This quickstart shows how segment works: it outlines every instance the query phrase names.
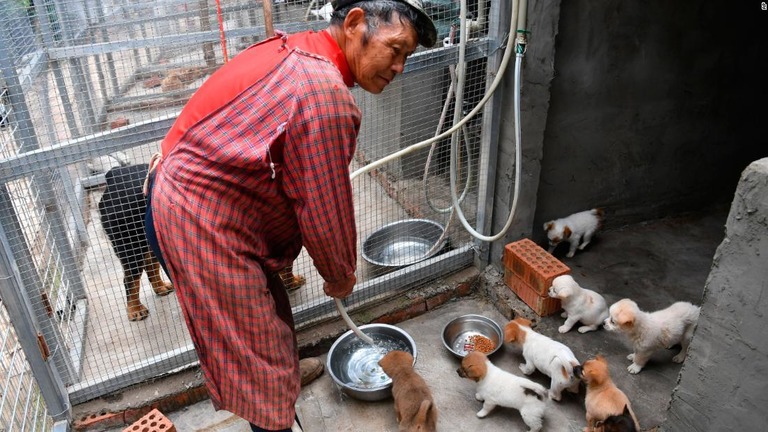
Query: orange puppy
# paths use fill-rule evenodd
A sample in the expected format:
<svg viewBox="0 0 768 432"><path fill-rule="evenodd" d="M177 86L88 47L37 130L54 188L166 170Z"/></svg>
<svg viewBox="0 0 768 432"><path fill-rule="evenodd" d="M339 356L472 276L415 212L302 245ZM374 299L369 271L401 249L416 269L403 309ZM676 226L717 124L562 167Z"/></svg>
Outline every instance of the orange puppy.
<svg viewBox="0 0 768 432"><path fill-rule="evenodd" d="M436 432L437 420L437 411L429 388L424 380L413 368L414 357L409 353L404 351L395 350L387 353L379 362L382 369L393 381L392 390L397 418L400 432Z"/></svg>
<svg viewBox="0 0 768 432"><path fill-rule="evenodd" d="M640 428L628 398L613 382L610 376L607 360L598 354L595 359L590 359L574 369L575 374L587 384L585 402L587 426L583 431L591 432L595 430L595 422L603 421L610 416L621 415L626 406L635 425L636 429Z"/></svg>

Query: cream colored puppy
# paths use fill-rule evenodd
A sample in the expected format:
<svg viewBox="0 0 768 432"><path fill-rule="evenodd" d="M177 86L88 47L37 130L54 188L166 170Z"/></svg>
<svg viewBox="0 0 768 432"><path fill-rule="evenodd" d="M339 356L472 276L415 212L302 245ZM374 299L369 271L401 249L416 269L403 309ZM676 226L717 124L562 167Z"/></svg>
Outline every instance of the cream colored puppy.
<svg viewBox="0 0 768 432"><path fill-rule="evenodd" d="M683 363L700 313L700 307L687 302L677 302L664 309L650 313L640 310L637 304L630 299L622 299L609 307L609 316L604 322L604 326L607 330L623 332L630 338L633 344L634 352L626 357L633 362L627 368L630 373L635 374L640 372L655 351L662 349L669 349L678 344L682 345L681 350L672 360L677 363Z"/></svg>
<svg viewBox="0 0 768 432"><path fill-rule="evenodd" d="M477 417L482 418L486 416L497 406L513 408L519 411L524 422L529 428L529 432L537 432L542 429L545 409L546 409L546 388L526 378L517 376L501 369L492 364L484 353L477 351L472 351L463 358L460 366L457 370L458 375L463 378L467 378L477 382L476 399L483 402L483 408L477 413Z"/></svg>
<svg viewBox="0 0 768 432"><path fill-rule="evenodd" d="M559 402L563 388L573 393L578 393L579 380L573 375L573 368L579 364L574 354L567 346L531 329L531 321L521 317L517 317L505 326L504 339L505 343L513 343L522 348L522 352L525 362L520 365L520 369L524 374L529 375L537 369L551 378L549 397Z"/></svg>
<svg viewBox="0 0 768 432"><path fill-rule="evenodd" d="M608 316L608 309L607 304L603 296L594 291L583 288L569 275L563 275L555 278L548 292L549 297L560 299L564 312L560 315L567 320L558 329L560 333L567 333L578 322L583 323L578 329L579 333L584 333L595 330L602 325L604 321Z"/></svg>
<svg viewBox="0 0 768 432"><path fill-rule="evenodd" d="M566 256L570 258L574 256L576 249L583 250L590 242L594 235L602 225L603 221L604 211L599 208L593 209L572 214L566 217L550 221L544 224L544 230L546 231L549 241L549 248L548 252L552 253L561 242L566 241L570 242L570 249Z"/></svg>

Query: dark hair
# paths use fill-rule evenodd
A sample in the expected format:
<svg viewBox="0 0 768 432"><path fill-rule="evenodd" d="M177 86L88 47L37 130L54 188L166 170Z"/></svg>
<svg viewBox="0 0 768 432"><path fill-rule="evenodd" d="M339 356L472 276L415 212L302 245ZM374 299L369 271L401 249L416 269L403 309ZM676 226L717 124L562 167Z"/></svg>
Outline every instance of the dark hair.
<svg viewBox="0 0 768 432"><path fill-rule="evenodd" d="M363 36L363 45L367 44L380 23L393 23L393 15L397 15L401 23L410 25L416 31L418 40L421 41L425 39L429 26L423 23L424 18L420 15L411 7L405 3L395 0L368 0L353 3L332 12L330 23L331 26L341 26L349 11L356 7L362 9L365 13L367 28L366 32Z"/></svg>

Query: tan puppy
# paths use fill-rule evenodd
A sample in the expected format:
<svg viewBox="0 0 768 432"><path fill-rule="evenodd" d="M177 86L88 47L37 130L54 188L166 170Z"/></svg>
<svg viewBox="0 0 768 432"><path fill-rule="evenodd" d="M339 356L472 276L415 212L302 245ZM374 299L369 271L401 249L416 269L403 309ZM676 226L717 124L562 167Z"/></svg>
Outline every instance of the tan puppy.
<svg viewBox="0 0 768 432"><path fill-rule="evenodd" d="M470 379L477 382L476 399L483 402L483 407L476 415L480 418L487 416L496 406L500 406L518 409L524 422L529 428L529 432L537 432L541 430L546 406L546 388L526 378L517 376L501 369L492 364L484 353L477 351L472 351L464 357L457 372L460 377Z"/></svg>
<svg viewBox="0 0 768 432"><path fill-rule="evenodd" d="M551 378L549 397L557 401L561 400L562 390L566 389L573 393L578 393L579 381L573 374L573 370L579 363L572 351L565 345L531 329L531 321L521 317L517 317L505 326L504 333L504 342L514 344L522 348L522 354L525 360L520 366L521 371L526 375L530 375L537 369Z"/></svg>
<svg viewBox="0 0 768 432"><path fill-rule="evenodd" d="M599 355L589 360L574 369L575 374L586 383L587 387L585 401L587 427L583 431L590 432L595 430L596 422L601 422L614 415L621 415L627 408L637 430L639 430L639 423L632 409L628 398L613 382L610 376L607 360Z"/></svg>
<svg viewBox="0 0 768 432"><path fill-rule="evenodd" d="M672 360L676 363L683 363L699 316L700 308L687 302L677 302L665 309L650 313L642 311L635 302L629 299L622 299L612 305L609 309L609 316L604 323L605 329L611 331L620 331L628 335L633 344L634 352L626 357L633 362L627 368L630 373L635 374L640 372L655 351L662 349L669 349L678 344L682 345L681 350Z"/></svg>
<svg viewBox="0 0 768 432"><path fill-rule="evenodd" d="M393 381L392 392L400 432L436 432L437 418L438 412L435 406L431 392L425 381L413 368L413 357L409 352L395 350L388 353L378 361L382 369Z"/></svg>

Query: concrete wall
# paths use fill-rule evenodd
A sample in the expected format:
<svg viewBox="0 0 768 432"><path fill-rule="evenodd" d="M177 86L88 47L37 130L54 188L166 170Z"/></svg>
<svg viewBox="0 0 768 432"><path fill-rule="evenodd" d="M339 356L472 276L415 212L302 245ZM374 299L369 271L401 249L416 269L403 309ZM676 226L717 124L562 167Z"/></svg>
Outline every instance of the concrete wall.
<svg viewBox="0 0 768 432"><path fill-rule="evenodd" d="M765 336L768 278L768 158L751 163L742 174L726 225L726 235L715 256L713 266L706 284L699 323L686 360L681 371L679 385L673 394L666 421L661 429L672 431L686 431L765 430L768 417L765 408L768 404L768 393L766 389L766 373L768 369L768 340Z"/></svg>
<svg viewBox="0 0 768 432"><path fill-rule="evenodd" d="M523 98L523 182L517 220L504 240L491 248L491 263L499 263L502 245L526 235L543 243L542 222L596 206L606 207L608 228L683 212L701 210L713 203L728 203L739 175L749 162L768 155L768 148L762 126L765 120L765 70L754 63L765 54L768 40L759 5L727 5L712 0L654 1L643 2L570 0L564 1L533 1L529 6L528 22L531 33L524 64ZM496 233L503 225L512 201L514 142L512 103L512 71L508 71L504 91L505 107L502 122L493 226Z"/></svg>

